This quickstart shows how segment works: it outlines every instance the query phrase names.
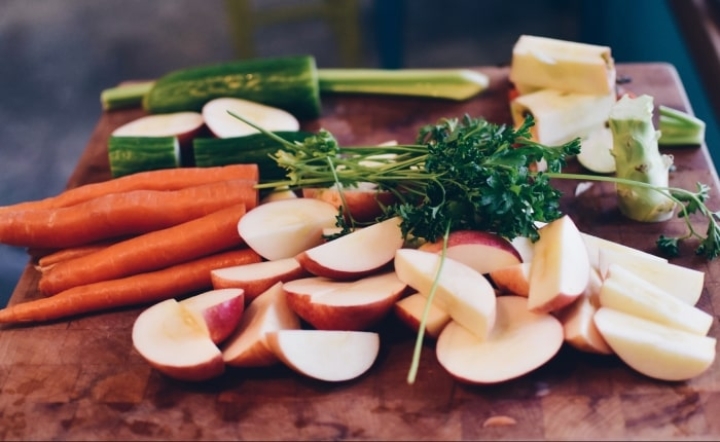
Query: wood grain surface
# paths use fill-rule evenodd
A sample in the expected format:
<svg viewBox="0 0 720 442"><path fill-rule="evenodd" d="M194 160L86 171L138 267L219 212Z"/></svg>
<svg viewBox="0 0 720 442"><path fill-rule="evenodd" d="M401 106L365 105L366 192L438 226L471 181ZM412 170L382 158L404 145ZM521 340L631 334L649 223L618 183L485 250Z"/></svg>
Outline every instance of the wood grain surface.
<svg viewBox="0 0 720 442"><path fill-rule="evenodd" d="M33 326L5 326L0 329L0 439L9 440L344 440L631 440L717 440L720 436L720 359L704 374L687 382L671 383L652 380L634 372L615 357L589 355L565 348L548 364L521 378L495 386L477 387L456 383L437 363L431 343L424 346L417 383L405 383L415 335L390 317L376 328L382 335L380 357L366 375L350 382L335 384L306 379L282 366L253 370L230 369L217 381L195 384L170 380L149 367L132 348L130 331L140 307ZM345 145L374 144L390 140L412 142L419 126L466 113L500 123L510 123L507 95L507 67L478 68L491 77L490 89L471 101L460 103L413 98L348 96L324 97L323 118L302 124L307 129L328 128ZM597 186L579 198L572 197L577 182L559 181L555 184L566 193L562 205L583 231L654 253L658 234L678 232L684 225L678 220L657 224L634 223L620 216L612 192L608 186ZM618 74L631 80L626 89L655 96L655 103L688 110L687 98L674 68L668 64L620 64ZM68 185L75 186L109 178L105 143L112 129L143 114L137 110L103 114ZM677 168L671 174L671 185L693 188L697 180L713 186L710 207L718 211L717 174L704 147L673 148ZM698 307L715 315L720 308L720 260L708 264L694 254L690 244L674 262L706 272L706 283ZM28 265L9 302L16 303L39 297L36 271ZM720 336L716 322L709 334ZM580 170L573 161L566 170Z"/></svg>

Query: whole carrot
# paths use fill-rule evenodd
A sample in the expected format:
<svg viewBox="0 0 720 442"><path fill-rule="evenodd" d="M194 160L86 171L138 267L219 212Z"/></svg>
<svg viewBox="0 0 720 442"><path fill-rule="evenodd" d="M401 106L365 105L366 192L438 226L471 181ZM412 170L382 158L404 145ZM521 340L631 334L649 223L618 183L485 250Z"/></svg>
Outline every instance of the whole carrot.
<svg viewBox="0 0 720 442"><path fill-rule="evenodd" d="M122 241L90 254L58 263L44 272L39 282L39 288L45 295L53 295L76 286L124 277L168 267L239 246L243 242L237 230L237 224L245 213L245 205L239 204L181 224L141 235Z"/></svg>
<svg viewBox="0 0 720 442"><path fill-rule="evenodd" d="M246 248L216 254L160 270L107 281L99 282L72 288L53 296L12 305L0 310L0 323L39 322L65 318L77 315L109 310L116 308L145 305L176 297L180 297L212 288L210 273L212 269L236 265L259 262L262 258L251 249Z"/></svg>
<svg viewBox="0 0 720 442"><path fill-rule="evenodd" d="M109 240L79 246L60 249L56 251L42 256L38 258L36 267L40 272L45 272L58 263L77 258L99 251L115 243L115 241Z"/></svg>
<svg viewBox="0 0 720 442"><path fill-rule="evenodd" d="M230 180L195 186L173 191L139 190L105 195L79 204L63 208L0 213L0 243L18 246L50 248L60 248L71 247L122 236L135 235L176 225L205 215L238 203L243 203L248 210L257 204L258 194L251 180Z"/></svg>
<svg viewBox="0 0 720 442"><path fill-rule="evenodd" d="M0 207L0 213L13 211L47 209L67 207L109 194L140 190L177 190L188 187L221 181L243 179L257 182L259 178L259 170L257 164L235 164L225 166L202 168L189 167L141 172L106 181L84 185L67 190L57 195L40 200L24 202Z"/></svg>

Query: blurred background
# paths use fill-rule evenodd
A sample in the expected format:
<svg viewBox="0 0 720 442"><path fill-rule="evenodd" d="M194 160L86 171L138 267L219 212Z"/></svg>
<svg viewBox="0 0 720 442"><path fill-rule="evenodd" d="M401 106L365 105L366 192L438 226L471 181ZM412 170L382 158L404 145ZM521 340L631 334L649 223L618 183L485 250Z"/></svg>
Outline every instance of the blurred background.
<svg viewBox="0 0 720 442"><path fill-rule="evenodd" d="M319 67L376 67L391 68L452 67L509 64L513 44L522 33L609 45L617 62L664 61L675 65L687 90L694 112L709 123L706 139L711 151L720 150L717 132L708 102L668 4L662 0L513 0L254 0L0 0L0 205L50 196L62 191L100 115L99 92L127 79L152 79L174 69L256 56L314 54ZM5 304L29 258L23 249L0 245L0 306Z"/></svg>

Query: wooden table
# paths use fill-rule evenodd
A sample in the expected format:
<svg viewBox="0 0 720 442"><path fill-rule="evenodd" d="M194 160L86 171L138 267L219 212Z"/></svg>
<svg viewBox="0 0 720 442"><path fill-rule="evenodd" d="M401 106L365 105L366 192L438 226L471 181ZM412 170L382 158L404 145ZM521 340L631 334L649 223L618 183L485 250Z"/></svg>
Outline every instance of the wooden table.
<svg viewBox="0 0 720 442"><path fill-rule="evenodd" d="M720 439L720 359L704 374L687 382L671 383L656 381L639 375L613 357L592 356L565 347L551 363L522 378L499 385L482 387L458 384L437 364L431 344L424 347L417 384L410 386L405 382L415 336L391 317L377 328L383 334L381 353L375 365L361 378L341 384L323 383L302 377L281 366L259 370L232 369L216 381L198 384L175 382L152 370L131 347L130 332L139 307L36 326L4 327L0 330L0 439L122 440L141 439L290 439L443 440L478 439L593 439ZM374 97L325 97L323 118L305 124L306 129L328 128L345 144L391 141L412 142L418 127L444 116L460 116L465 112L497 122L509 122L506 68L480 68L491 76L490 88L474 100L460 103L408 98ZM654 253L658 233L677 233L684 226L677 220L659 224L633 223L619 215L611 188L598 186L580 198L572 197L575 182L556 183L566 194L562 205L582 230ZM654 96L656 103L682 109L689 104L673 67L665 64L626 64L618 67L619 75L633 80L625 87ZM72 186L108 178L105 143L111 129L142 114L138 110L103 115L68 185ZM704 146L672 149L677 167L671 177L671 185L693 188L697 180L712 185L712 209L718 210L717 176ZM693 254L690 244L674 262L706 271L706 285L698 305L709 313L720 311L720 261L708 264ZM38 297L36 270L28 266L11 298L11 304ZM487 418L504 415L515 420L515 425L486 426ZM720 335L715 323L709 334ZM579 170L574 162L567 169Z"/></svg>

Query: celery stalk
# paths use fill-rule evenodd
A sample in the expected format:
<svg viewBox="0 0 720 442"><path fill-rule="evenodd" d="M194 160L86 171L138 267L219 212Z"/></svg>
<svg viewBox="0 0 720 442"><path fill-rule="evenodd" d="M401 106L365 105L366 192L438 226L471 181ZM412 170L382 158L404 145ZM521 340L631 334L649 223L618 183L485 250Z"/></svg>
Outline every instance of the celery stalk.
<svg viewBox="0 0 720 442"><path fill-rule="evenodd" d="M659 153L658 142L659 133L654 129L652 118L653 114L653 97L644 94L633 99L626 95L615 103L610 113L609 122L613 137L613 146L612 153L615 158L617 177L649 184L659 188L667 188L669 183L669 169L672 164L672 157ZM651 188L617 183L616 188L619 209L623 214L631 219L644 222L655 222L664 221L672 217L676 203L665 193Z"/></svg>
<svg viewBox="0 0 720 442"><path fill-rule="evenodd" d="M489 81L488 77L482 73L466 69L405 69L395 70L373 69L318 69L320 92L334 93L385 94L419 96L448 99L460 101L470 98L487 88Z"/></svg>
<svg viewBox="0 0 720 442"><path fill-rule="evenodd" d="M659 107L659 129L661 134L658 143L662 145L699 145L704 142L705 134L705 122L696 117L681 111L661 105Z"/></svg>

